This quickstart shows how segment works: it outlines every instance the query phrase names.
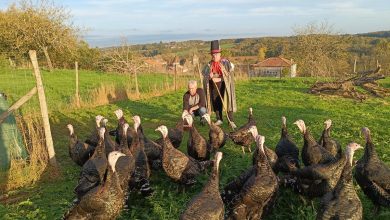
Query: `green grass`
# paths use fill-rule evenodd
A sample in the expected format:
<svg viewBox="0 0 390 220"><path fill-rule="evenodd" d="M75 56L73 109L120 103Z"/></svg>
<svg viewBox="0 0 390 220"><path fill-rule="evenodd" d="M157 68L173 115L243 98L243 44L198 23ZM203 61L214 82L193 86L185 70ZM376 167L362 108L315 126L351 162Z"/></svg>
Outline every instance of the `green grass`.
<svg viewBox="0 0 390 220"><path fill-rule="evenodd" d="M310 128L317 139L322 131L324 121L329 118L333 120L333 137L340 141L344 147L352 140L364 145L364 140L359 134L360 127L366 126L371 129L374 142L381 159L390 165L390 105L390 98L382 99L372 98L362 103L353 100L335 97L309 95L306 91L315 80L306 78L286 79L281 80L277 79L264 78L237 83L238 111L235 115L236 122L239 126L247 121L247 107L253 107L258 126L259 132L266 137L266 145L273 149L280 138L281 115L286 115L290 134L298 146L302 146L303 142L296 126L291 123L298 119L303 119ZM173 126L181 114L181 99L184 89L179 92L168 94L164 96L136 101L123 101L104 106L74 110L65 109L53 111L50 117L57 159L61 166L62 178L58 180L50 180L43 178L41 182L30 188L19 190L27 193L25 200L17 204L4 206L0 204L0 215L5 219L59 219L68 208L74 196L72 191L76 184L80 168L73 163L69 157L67 149L68 145L68 133L65 125L72 122L79 137L84 138L91 132L95 115L102 114L110 120L109 128L115 128L116 122L113 111L119 108L123 109L127 118L138 113L142 119L144 129L147 136L153 139L160 137L154 130L158 125L163 124ZM123 212L119 219L177 219L189 200L198 193L208 178L207 174L200 176L196 185L183 194L176 193L176 185L162 172L152 172L151 182L155 190L155 195L145 199L134 195L130 198L130 210ZM281 190L273 212L265 219L315 219L318 200L314 200L314 207L309 203L305 205L297 195L287 190ZM240 148L229 141L222 150L224 157L221 162L221 188L228 182L251 164L251 155L242 156ZM356 185L363 206L365 219L374 219L372 211L373 205ZM375 219L390 219L390 208L382 210ZM207 127L200 127L198 122L197 126L203 135L207 134ZM390 79L380 82L386 87L390 88ZM187 133L180 149L185 152ZM48 94L48 99L52 96L60 99L62 91L58 94ZM363 151L356 153L355 159L361 158ZM44 80L55 82L56 76L49 80L47 74ZM107 77L102 75L102 79L112 80ZM227 124L223 124L224 129L228 130ZM92 83L95 79L85 79Z"/></svg>
<svg viewBox="0 0 390 220"><path fill-rule="evenodd" d="M75 70L63 70L59 69L52 72L50 72L43 70L41 72L49 110L54 111L67 108L74 98L75 90ZM96 89L101 85L112 85L119 89L125 87L135 91L135 81L133 76L130 77L125 75L113 74L93 71L81 70L79 72L79 92L81 100L87 102L92 100L91 93L94 89ZM29 91L35 84L35 79L32 70L24 69L12 69L0 67L0 91L7 94L11 103L17 100ZM140 91L141 95L147 93L151 92L155 89L160 90L164 90L166 84L173 85L174 78L172 74L154 73L148 73L146 74L139 74L138 78ZM32 108L36 108L38 105L36 95L29 104ZM179 76L179 80L183 81L192 76Z"/></svg>

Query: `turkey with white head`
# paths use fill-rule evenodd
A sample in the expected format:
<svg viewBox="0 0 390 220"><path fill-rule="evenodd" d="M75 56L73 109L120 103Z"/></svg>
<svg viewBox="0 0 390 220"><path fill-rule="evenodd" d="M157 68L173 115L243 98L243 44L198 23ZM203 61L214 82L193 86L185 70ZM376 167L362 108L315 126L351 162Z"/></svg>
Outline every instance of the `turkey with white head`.
<svg viewBox="0 0 390 220"><path fill-rule="evenodd" d="M342 154L341 146L336 140L332 138L330 132L332 124L332 123L331 119L329 119L324 122L325 126L321 137L319 141L318 142L321 146L331 153L331 155L337 158L338 158L343 155Z"/></svg>
<svg viewBox="0 0 390 220"><path fill-rule="evenodd" d="M77 137L77 136L74 131L74 127L70 124L68 124L67 127L69 130L70 137L69 150L69 154L71 158L74 162L80 166L84 166L83 165L92 155L94 153L95 147L84 142L81 142Z"/></svg>
<svg viewBox="0 0 390 220"><path fill-rule="evenodd" d="M162 166L166 174L174 181L179 183L183 185L193 185L196 181L195 177L200 174L200 172L204 171L207 167L214 163L211 161L204 161L200 162L191 157L186 155L182 152L173 147L171 142L168 137L168 130L166 126L162 125L155 130L161 132L162 137L164 141L162 147L163 147Z"/></svg>
<svg viewBox="0 0 390 220"><path fill-rule="evenodd" d="M321 146L316 142L308 128L306 126L304 121L303 120L299 120L294 123L294 125L295 123L298 127L303 136L304 140L304 144L302 150L302 160L305 166L307 166L315 164L324 164L329 162L335 159L335 158L331 153Z"/></svg>
<svg viewBox="0 0 390 220"><path fill-rule="evenodd" d="M224 217L224 204L220 195L219 190L219 164L222 158L222 152L217 152L214 157L214 165L213 170L209 178L209 180L203 188L201 192L192 199L187 205L186 209L180 217L181 220L194 219L222 220Z"/></svg>
<svg viewBox="0 0 390 220"><path fill-rule="evenodd" d="M330 219L345 219L358 220L362 219L362 210L363 212L362 204L354 188L353 181L352 173L353 165L353 157L355 150L363 148L358 144L354 143L350 143L347 147L345 152L346 162L341 174L341 176L333 190L324 195L321 201L317 216L317 220Z"/></svg>
<svg viewBox="0 0 390 220"><path fill-rule="evenodd" d="M120 180L117 174L116 166L117 162L121 157L125 156L122 152L114 151L109 154L105 172L104 179L101 183L89 191L88 191L86 195L82 197L79 203L74 205L69 211L65 214L64 219L68 220L91 219L89 220L100 219L116 219L119 215L122 208L124 204L123 198L124 194L122 189L120 185Z"/></svg>

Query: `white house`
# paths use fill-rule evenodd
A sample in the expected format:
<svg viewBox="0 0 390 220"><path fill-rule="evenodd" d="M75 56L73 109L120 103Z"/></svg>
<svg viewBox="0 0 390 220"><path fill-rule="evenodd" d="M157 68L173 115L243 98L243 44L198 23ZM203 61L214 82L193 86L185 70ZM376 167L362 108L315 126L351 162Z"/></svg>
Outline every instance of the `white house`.
<svg viewBox="0 0 390 220"><path fill-rule="evenodd" d="M280 57L272 57L264 60L258 63L252 65L252 69L249 73L250 77L257 76L269 76L280 77L285 76L294 77L296 76L296 72L297 64L292 61L294 60L290 60Z"/></svg>

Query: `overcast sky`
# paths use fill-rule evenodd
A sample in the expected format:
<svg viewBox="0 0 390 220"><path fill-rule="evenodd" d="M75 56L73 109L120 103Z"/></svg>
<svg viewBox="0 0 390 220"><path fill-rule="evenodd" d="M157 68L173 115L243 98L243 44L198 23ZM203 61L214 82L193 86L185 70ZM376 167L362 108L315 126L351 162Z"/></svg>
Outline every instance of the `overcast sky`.
<svg viewBox="0 0 390 220"><path fill-rule="evenodd" d="M85 35L85 39L93 46L106 46L118 44L121 38L127 37L129 43L147 43L152 42L197 39L205 40L227 38L267 36L285 36L293 34L293 26L302 26L311 22L321 22L325 21L334 26L336 30L342 33L359 33L384 30L390 30L390 0L347 0L343 1L323 0L314 1L309 0L199 0L68 0L55 2L66 7L71 11L75 25L90 29ZM13 0L0 0L0 8L5 9Z"/></svg>

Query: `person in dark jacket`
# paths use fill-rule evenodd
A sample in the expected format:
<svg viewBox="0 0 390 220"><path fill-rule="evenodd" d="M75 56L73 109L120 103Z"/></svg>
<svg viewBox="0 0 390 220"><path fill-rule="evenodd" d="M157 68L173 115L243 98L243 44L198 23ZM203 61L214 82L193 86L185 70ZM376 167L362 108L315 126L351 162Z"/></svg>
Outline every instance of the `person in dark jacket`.
<svg viewBox="0 0 390 220"><path fill-rule="evenodd" d="M236 112L237 109L236 102L235 85L233 72L234 66L230 61L224 58L221 58L221 50L218 39L211 42L211 47L210 51L212 59L205 67L202 74L203 76L203 88L206 88L206 96L211 102L211 106L216 115L217 120L215 124L220 126L223 122L222 113L224 109L227 113L228 120L232 129L236 128L233 117L233 112Z"/></svg>
<svg viewBox="0 0 390 220"><path fill-rule="evenodd" d="M206 104L205 93L203 89L201 88L197 88L197 81L193 80L190 80L188 84L188 90L183 96L183 111L185 111L192 115L193 117L197 116L201 116L201 122L203 122L202 117L205 113L207 113Z"/></svg>

